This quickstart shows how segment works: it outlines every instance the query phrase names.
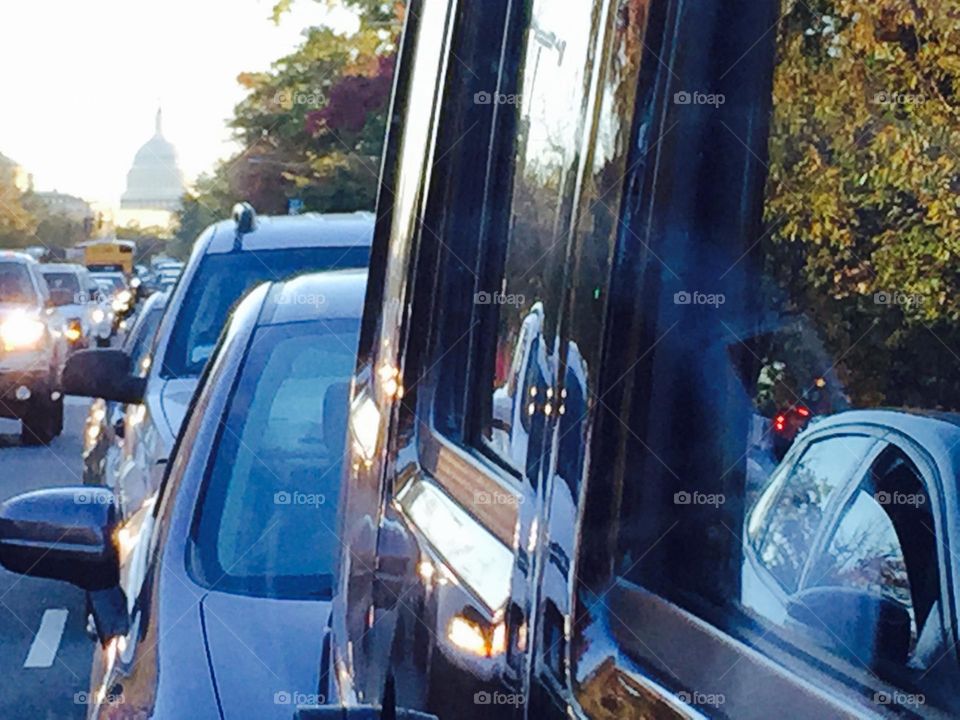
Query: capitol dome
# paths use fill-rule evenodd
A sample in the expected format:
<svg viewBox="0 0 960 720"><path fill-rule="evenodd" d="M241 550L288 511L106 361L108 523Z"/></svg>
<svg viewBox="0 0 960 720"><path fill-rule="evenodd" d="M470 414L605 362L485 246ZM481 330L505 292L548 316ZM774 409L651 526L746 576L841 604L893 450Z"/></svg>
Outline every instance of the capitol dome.
<svg viewBox="0 0 960 720"><path fill-rule="evenodd" d="M127 175L126 190L121 199L121 209L132 210L155 210L173 212L180 209L185 187L175 148L162 134L162 111L157 109L155 135L142 146L136 154L133 165Z"/></svg>

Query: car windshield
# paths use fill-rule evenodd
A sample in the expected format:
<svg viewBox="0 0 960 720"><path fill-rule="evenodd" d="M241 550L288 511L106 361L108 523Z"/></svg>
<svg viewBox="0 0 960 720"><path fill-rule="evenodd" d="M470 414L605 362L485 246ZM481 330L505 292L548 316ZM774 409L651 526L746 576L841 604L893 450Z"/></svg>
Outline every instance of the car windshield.
<svg viewBox="0 0 960 720"><path fill-rule="evenodd" d="M95 276L94 278L97 283L103 290L111 293L119 290L124 287L124 280L119 276Z"/></svg>
<svg viewBox="0 0 960 720"><path fill-rule="evenodd" d="M335 532L337 505L346 434L350 377L354 367L359 324L356 320L302 322L264 328L256 331L216 440L193 537L191 567L201 582L227 592L267 597L296 598L330 598L340 545Z"/></svg>
<svg viewBox="0 0 960 720"><path fill-rule="evenodd" d="M165 353L161 373L163 377L195 377L200 375L216 343L230 311L242 296L253 287L264 282L281 280L291 275L337 268L366 267L369 252L367 248L321 247L208 255L202 260L196 276L192 278L177 316L168 348Z"/></svg>
<svg viewBox="0 0 960 720"><path fill-rule="evenodd" d="M43 272L44 279L47 283L50 290L65 290L75 297L79 297L81 293L81 289L78 276L70 272Z"/></svg>
<svg viewBox="0 0 960 720"><path fill-rule="evenodd" d="M36 298L35 292L30 279L29 273L25 265L18 263L0 263L0 303L23 303L34 302Z"/></svg>

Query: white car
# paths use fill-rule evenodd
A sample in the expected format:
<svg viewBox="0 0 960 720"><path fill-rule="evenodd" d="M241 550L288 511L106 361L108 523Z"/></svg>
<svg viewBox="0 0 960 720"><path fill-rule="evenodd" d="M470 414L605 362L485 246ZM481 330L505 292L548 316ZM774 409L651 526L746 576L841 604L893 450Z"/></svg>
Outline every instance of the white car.
<svg viewBox="0 0 960 720"><path fill-rule="evenodd" d="M80 265L59 263L41 264L40 269L57 305L57 309L67 325L67 339L71 349L108 345L113 334L110 316L110 308L98 284L88 270Z"/></svg>
<svg viewBox="0 0 960 720"><path fill-rule="evenodd" d="M64 322L53 305L49 291L37 261L25 254L0 251L0 417L22 420L21 440L24 445L48 444L61 433L63 426L63 398L61 394L61 373L67 351Z"/></svg>

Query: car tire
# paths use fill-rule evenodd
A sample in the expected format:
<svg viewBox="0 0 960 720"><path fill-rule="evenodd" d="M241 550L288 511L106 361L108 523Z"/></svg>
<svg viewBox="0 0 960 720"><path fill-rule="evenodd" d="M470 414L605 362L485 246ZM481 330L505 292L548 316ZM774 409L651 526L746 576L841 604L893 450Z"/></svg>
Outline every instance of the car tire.
<svg viewBox="0 0 960 720"><path fill-rule="evenodd" d="M98 337L96 340L96 344L98 348L105 348L110 346L110 339L106 338Z"/></svg>
<svg viewBox="0 0 960 720"><path fill-rule="evenodd" d="M53 404L53 411L55 422L55 438L62 434L64 427L64 397L61 393L57 399Z"/></svg>
<svg viewBox="0 0 960 720"><path fill-rule="evenodd" d="M57 404L60 406L60 411L62 415L62 398L55 402L44 394L36 395L22 419L21 445L28 446L48 445L58 434Z"/></svg>

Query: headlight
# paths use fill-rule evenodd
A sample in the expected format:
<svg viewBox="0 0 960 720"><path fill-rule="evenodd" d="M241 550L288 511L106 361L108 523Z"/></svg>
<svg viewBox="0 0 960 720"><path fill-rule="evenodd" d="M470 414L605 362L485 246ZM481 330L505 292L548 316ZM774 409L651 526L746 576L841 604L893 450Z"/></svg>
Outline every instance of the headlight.
<svg viewBox="0 0 960 720"><path fill-rule="evenodd" d="M116 300L124 305L128 305L133 298L132 293L128 290L124 289L119 292L116 296Z"/></svg>
<svg viewBox="0 0 960 720"><path fill-rule="evenodd" d="M0 340L7 351L19 349L26 349L38 346L46 335L46 326L38 320L22 316L15 316L7 319L0 326Z"/></svg>
<svg viewBox="0 0 960 720"><path fill-rule="evenodd" d="M103 322L106 316L103 310L99 308L93 310L91 317L94 323L99 323Z"/></svg>
<svg viewBox="0 0 960 720"><path fill-rule="evenodd" d="M83 335L82 323L76 319L71 319L68 323L64 334L70 343L75 343L81 339Z"/></svg>

